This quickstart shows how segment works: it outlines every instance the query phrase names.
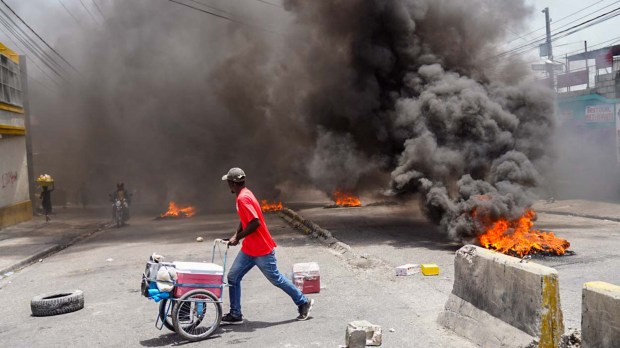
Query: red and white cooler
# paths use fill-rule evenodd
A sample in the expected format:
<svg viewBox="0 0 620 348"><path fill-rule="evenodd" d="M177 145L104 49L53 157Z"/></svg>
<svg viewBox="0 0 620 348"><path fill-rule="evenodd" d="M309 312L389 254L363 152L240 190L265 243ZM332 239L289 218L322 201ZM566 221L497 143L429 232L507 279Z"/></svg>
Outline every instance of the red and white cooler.
<svg viewBox="0 0 620 348"><path fill-rule="evenodd" d="M221 288L223 277L223 267L214 263L192 262L181 262L175 261L173 263L175 267L177 275L177 286L175 286L173 295L177 298L190 291L198 288L202 288L211 292L218 298L221 296ZM214 287L198 286L182 286L182 284L201 285L209 285Z"/></svg>
<svg viewBox="0 0 620 348"><path fill-rule="evenodd" d="M295 285L301 292L305 294L316 293L320 293L320 272L318 263L314 262L307 263L298 263L293 265L293 281Z"/></svg>

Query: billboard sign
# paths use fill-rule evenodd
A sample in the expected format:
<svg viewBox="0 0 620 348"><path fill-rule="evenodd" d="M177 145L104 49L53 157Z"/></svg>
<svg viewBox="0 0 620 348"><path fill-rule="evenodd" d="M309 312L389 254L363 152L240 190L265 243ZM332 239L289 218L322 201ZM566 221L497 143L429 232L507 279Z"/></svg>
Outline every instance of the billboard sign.
<svg viewBox="0 0 620 348"><path fill-rule="evenodd" d="M599 104L597 105L586 106L585 111L585 122L614 122L615 118L615 104Z"/></svg>

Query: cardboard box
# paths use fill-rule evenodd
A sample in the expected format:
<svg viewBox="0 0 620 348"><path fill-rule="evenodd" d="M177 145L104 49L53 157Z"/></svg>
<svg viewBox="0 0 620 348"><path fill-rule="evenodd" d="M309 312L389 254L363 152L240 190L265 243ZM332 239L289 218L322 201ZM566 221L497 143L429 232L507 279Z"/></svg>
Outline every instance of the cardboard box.
<svg viewBox="0 0 620 348"><path fill-rule="evenodd" d="M399 266L395 267L396 276L407 276L415 274L419 272L419 267L421 267L417 264L407 264Z"/></svg>
<svg viewBox="0 0 620 348"><path fill-rule="evenodd" d="M439 275L439 266L435 264L422 264L421 267L421 272L426 276L435 275Z"/></svg>
<svg viewBox="0 0 620 348"><path fill-rule="evenodd" d="M293 273L292 271L293 282L300 291L305 294L316 293L320 293L320 271L318 263L314 262L310 262L308 263L298 263L293 265Z"/></svg>
<svg viewBox="0 0 620 348"><path fill-rule="evenodd" d="M221 288L223 277L223 267L216 264L196 262L173 262L177 275L177 284L186 284L197 285L195 286L175 286L173 293L174 297L179 297L188 292L195 289L204 289L209 291L219 298L221 297Z"/></svg>

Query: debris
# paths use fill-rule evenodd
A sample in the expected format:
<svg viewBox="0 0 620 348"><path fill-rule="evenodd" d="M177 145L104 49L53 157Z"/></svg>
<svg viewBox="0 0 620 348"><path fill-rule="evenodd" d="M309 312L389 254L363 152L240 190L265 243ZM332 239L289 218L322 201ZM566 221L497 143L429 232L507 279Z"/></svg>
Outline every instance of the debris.
<svg viewBox="0 0 620 348"><path fill-rule="evenodd" d="M420 266L417 264L407 264L399 266L395 267L396 276L408 276L417 273Z"/></svg>
<svg viewBox="0 0 620 348"><path fill-rule="evenodd" d="M43 262L43 259L39 259L38 261L39 263Z"/></svg>
<svg viewBox="0 0 620 348"><path fill-rule="evenodd" d="M393 328L390 328L389 331L390 332L394 332L397 331Z"/></svg>
<svg viewBox="0 0 620 348"><path fill-rule="evenodd" d="M530 255L525 255L522 259L521 257L520 263L526 263L533 257Z"/></svg>
<svg viewBox="0 0 620 348"><path fill-rule="evenodd" d="M14 274L15 273L11 271L6 273L5 272L4 277L8 277Z"/></svg>
<svg viewBox="0 0 620 348"><path fill-rule="evenodd" d="M559 348L577 348L581 347L581 331L578 329L570 329L565 333L561 336L561 338Z"/></svg>
<svg viewBox="0 0 620 348"><path fill-rule="evenodd" d="M108 262L112 262L113 260L113 258L109 258L105 260Z"/></svg>
<svg viewBox="0 0 620 348"><path fill-rule="evenodd" d="M435 275L439 275L439 266L435 264L422 264L421 267L421 272L426 276Z"/></svg>
<svg viewBox="0 0 620 348"><path fill-rule="evenodd" d="M364 319L360 321L354 321L348 324L345 338L346 344L349 348L353 348L369 346L380 346L382 342L382 330L380 326L372 324ZM361 340L362 334L363 333L364 341Z"/></svg>
<svg viewBox="0 0 620 348"><path fill-rule="evenodd" d="M196 240L196 242L203 242L204 238L203 240L203 237L197 237Z"/></svg>

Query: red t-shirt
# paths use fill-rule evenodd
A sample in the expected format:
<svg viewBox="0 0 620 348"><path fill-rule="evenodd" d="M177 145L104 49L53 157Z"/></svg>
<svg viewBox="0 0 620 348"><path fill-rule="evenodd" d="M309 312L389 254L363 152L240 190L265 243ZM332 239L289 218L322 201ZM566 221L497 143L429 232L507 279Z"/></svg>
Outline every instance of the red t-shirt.
<svg viewBox="0 0 620 348"><path fill-rule="evenodd" d="M236 198L236 206L242 227L244 230L248 223L254 219L259 219L260 225L255 231L251 233L243 239L241 250L248 255L254 257L259 256L263 256L270 253L276 246L276 244L272 238L265 222L259 203L251 191L244 187Z"/></svg>

